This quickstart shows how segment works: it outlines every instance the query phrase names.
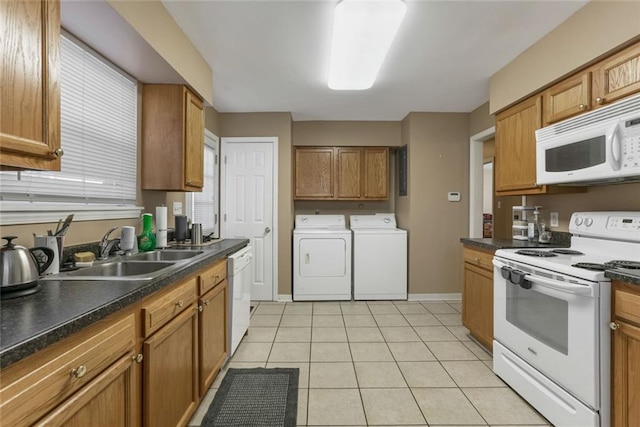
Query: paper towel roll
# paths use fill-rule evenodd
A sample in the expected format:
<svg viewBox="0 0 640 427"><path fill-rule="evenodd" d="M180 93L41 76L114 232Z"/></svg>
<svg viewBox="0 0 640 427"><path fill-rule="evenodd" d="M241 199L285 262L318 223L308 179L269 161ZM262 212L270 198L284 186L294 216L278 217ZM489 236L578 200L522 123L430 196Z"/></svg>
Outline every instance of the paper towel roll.
<svg viewBox="0 0 640 427"><path fill-rule="evenodd" d="M156 206L156 247L162 248L167 246L167 206Z"/></svg>

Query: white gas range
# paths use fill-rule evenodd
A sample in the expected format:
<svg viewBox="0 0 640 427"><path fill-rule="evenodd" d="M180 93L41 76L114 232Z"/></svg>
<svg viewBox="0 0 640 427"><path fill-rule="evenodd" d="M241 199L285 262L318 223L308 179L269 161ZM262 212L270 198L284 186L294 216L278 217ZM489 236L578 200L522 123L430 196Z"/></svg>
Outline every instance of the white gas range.
<svg viewBox="0 0 640 427"><path fill-rule="evenodd" d="M494 259L494 371L554 425L584 427L592 426L605 427L610 426L610 280L603 275L605 270L619 267L628 268L640 268L640 212L585 212L573 214L570 222L571 247L566 249L505 249L496 251Z"/></svg>

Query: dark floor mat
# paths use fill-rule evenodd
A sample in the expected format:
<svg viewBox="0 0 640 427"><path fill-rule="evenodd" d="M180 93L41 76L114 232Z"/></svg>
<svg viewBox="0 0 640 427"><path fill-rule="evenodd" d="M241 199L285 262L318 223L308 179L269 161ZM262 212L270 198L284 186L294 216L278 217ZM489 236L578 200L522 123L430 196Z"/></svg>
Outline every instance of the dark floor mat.
<svg viewBox="0 0 640 427"><path fill-rule="evenodd" d="M296 427L298 387L299 368L272 368L235 369L229 368L202 422L201 427L229 427L233 426L278 427Z"/></svg>

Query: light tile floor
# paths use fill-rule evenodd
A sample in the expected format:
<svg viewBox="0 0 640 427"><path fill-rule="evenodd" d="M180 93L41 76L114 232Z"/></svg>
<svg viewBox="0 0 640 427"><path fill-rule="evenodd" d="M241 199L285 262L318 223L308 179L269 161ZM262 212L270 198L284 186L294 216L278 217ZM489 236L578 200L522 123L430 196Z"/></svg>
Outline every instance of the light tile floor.
<svg viewBox="0 0 640 427"><path fill-rule="evenodd" d="M377 301L373 302L298 302L281 303L269 302L256 303L252 316L249 332L213 384L189 425L198 427L228 368L275 367L294 367L300 369L298 405L298 426L459 426L463 425L502 426L547 426L551 425L491 371L491 356L469 338L468 332L461 322L459 301L433 302Z"/></svg>

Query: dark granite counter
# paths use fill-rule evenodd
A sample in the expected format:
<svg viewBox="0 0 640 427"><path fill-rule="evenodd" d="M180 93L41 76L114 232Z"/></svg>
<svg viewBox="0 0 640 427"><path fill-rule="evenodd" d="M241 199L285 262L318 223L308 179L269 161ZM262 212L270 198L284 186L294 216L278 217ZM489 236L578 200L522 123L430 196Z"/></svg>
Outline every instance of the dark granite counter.
<svg viewBox="0 0 640 427"><path fill-rule="evenodd" d="M217 260L237 251L249 243L248 239L226 239L201 248L204 252L155 279L142 281L41 281L42 290L34 294L7 300L0 300L0 368L3 368L56 342L133 303L195 272Z"/></svg>
<svg viewBox="0 0 640 427"><path fill-rule="evenodd" d="M611 279L625 282L633 284L640 286L640 270L632 269L619 268L617 269L608 270L605 272L605 276Z"/></svg>
<svg viewBox="0 0 640 427"><path fill-rule="evenodd" d="M552 235L552 239L551 243L547 244L517 240L507 239L483 238L461 238L460 240L464 245L482 248L494 251L500 249L538 248L549 248L570 247L570 233L554 232Z"/></svg>

